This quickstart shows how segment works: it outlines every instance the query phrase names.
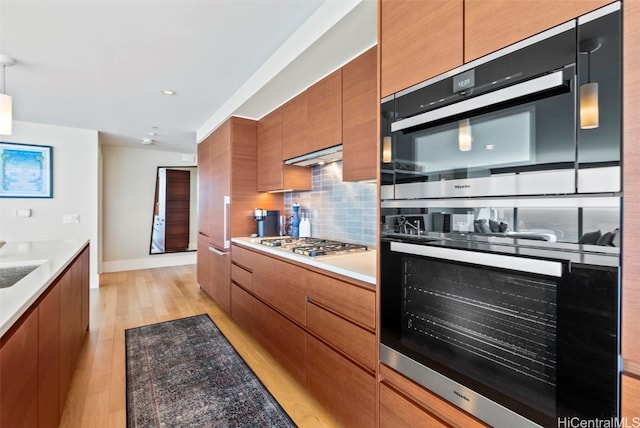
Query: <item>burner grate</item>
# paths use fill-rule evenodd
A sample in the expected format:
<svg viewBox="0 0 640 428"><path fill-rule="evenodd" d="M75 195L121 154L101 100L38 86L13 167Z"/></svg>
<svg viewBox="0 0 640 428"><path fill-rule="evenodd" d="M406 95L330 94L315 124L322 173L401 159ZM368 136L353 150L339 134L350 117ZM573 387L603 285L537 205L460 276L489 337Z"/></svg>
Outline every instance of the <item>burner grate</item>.
<svg viewBox="0 0 640 428"><path fill-rule="evenodd" d="M271 238L267 239L262 239L260 243L267 246L276 247L299 254L312 257L327 255L332 255L345 254L349 253L367 251L368 247L365 245L355 244L317 238Z"/></svg>

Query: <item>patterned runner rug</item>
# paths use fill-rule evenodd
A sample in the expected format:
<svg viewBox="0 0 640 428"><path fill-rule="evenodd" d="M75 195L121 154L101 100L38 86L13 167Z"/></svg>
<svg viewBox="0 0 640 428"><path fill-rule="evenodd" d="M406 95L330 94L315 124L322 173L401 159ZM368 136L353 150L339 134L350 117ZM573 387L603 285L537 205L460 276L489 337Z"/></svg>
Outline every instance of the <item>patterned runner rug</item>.
<svg viewBox="0 0 640 428"><path fill-rule="evenodd" d="M128 428L142 427L296 427L294 423L219 330L207 314L185 318L125 330L126 352L127 423Z"/></svg>

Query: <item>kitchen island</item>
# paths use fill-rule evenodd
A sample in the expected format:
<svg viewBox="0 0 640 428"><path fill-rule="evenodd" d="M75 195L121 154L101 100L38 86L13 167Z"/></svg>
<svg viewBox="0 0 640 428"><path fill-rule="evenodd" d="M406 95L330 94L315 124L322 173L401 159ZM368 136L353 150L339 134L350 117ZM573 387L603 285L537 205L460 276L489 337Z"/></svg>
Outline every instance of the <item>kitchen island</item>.
<svg viewBox="0 0 640 428"><path fill-rule="evenodd" d="M24 426L35 427L51 427L58 426L89 323L89 241L75 240L64 241L7 243L0 250L0 268L3 273L0 297L0 387L2 393L0 404L0 427ZM31 272L25 266L35 267Z"/></svg>

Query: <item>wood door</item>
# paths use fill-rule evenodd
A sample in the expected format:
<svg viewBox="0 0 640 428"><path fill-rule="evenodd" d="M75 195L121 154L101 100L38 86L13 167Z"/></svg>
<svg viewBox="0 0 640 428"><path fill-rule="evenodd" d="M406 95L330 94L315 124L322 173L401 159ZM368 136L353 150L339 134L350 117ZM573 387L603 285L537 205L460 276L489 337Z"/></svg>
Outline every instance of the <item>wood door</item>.
<svg viewBox="0 0 640 428"><path fill-rule="evenodd" d="M306 128L307 152L311 152L341 144L342 144L342 70L339 69L325 77L306 90Z"/></svg>
<svg viewBox="0 0 640 428"><path fill-rule="evenodd" d="M622 263L624 267L622 271L622 336L621 341L622 355L625 360L625 370L627 370L627 361L632 361L635 367L633 373L640 377L640 264L637 260L637 256L640 252L640 227L637 220L640 216L640 171L636 166L640 159L640 82L636 77L637 71L640 67L640 1L623 2L623 29L624 33L623 56L624 60L623 79L624 96L623 101L623 160L624 164L623 173L624 198L623 217ZM640 416L640 408L636 414Z"/></svg>
<svg viewBox="0 0 640 428"><path fill-rule="evenodd" d="M282 148L281 157L282 161L302 155L308 152L306 140L307 138L307 92L304 91L286 103L281 107L282 111Z"/></svg>
<svg viewBox="0 0 640 428"><path fill-rule="evenodd" d="M2 338L0 342L0 427L22 427L29 428L38 426L38 309L35 308L24 315Z"/></svg>
<svg viewBox="0 0 640 428"><path fill-rule="evenodd" d="M379 111L379 103L377 99L377 47L373 47L343 67L343 132L343 181L352 181L373 180L377 179L378 163L378 142L379 136L377 124L377 118Z"/></svg>
<svg viewBox="0 0 640 428"><path fill-rule="evenodd" d="M263 191L278 190L283 189L283 171L281 145L282 137L282 111L280 108L273 111L258 121L257 134L257 191Z"/></svg>
<svg viewBox="0 0 640 428"><path fill-rule="evenodd" d="M380 7L380 31L381 97L385 97L463 64L463 0L415 0L411 1L381 0Z"/></svg>
<svg viewBox="0 0 640 428"><path fill-rule="evenodd" d="M57 427L61 416L59 407L60 395L59 370L60 334L60 289L56 283L50 287L38 306L39 317L38 324L38 371L39 375L38 386L38 407L39 427Z"/></svg>
<svg viewBox="0 0 640 428"><path fill-rule="evenodd" d="M165 252L180 252L188 250L189 243L190 221L190 201L191 179L191 172L186 170L166 169L165 196L165 210L164 214L165 218L164 227L165 232L164 247Z"/></svg>
<svg viewBox="0 0 640 428"><path fill-rule="evenodd" d="M611 0L528 0L515 3L511 0L465 0L464 15L465 24L464 33L464 61L468 62L577 17L612 2Z"/></svg>
<svg viewBox="0 0 640 428"><path fill-rule="evenodd" d="M229 217L230 213L226 197L230 198L231 184L231 121L226 121L207 138L210 142L210 183L209 188L210 202L209 206L210 220L210 243L216 248L221 250L226 248L226 240L230 239Z"/></svg>
<svg viewBox="0 0 640 428"><path fill-rule="evenodd" d="M376 399L376 386L375 377L354 364L311 335L307 333L307 351L306 382L307 388L336 418L343 425L347 427L374 427Z"/></svg>
<svg viewBox="0 0 640 428"><path fill-rule="evenodd" d="M211 140L207 138L197 145L198 155L198 223L199 221L198 230L199 234L209 237L210 233L210 214L209 210L211 181L212 181L210 159L210 152Z"/></svg>

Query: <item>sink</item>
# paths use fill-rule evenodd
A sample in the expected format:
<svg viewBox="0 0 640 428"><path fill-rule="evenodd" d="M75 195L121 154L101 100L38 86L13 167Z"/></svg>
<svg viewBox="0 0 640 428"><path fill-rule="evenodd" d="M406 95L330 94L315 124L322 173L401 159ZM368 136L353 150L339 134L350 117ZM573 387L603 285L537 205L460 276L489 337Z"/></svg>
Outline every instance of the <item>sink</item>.
<svg viewBox="0 0 640 428"><path fill-rule="evenodd" d="M23 278L40 266L45 261L28 261L30 262L25 262L9 264L0 264L0 289L11 287Z"/></svg>

